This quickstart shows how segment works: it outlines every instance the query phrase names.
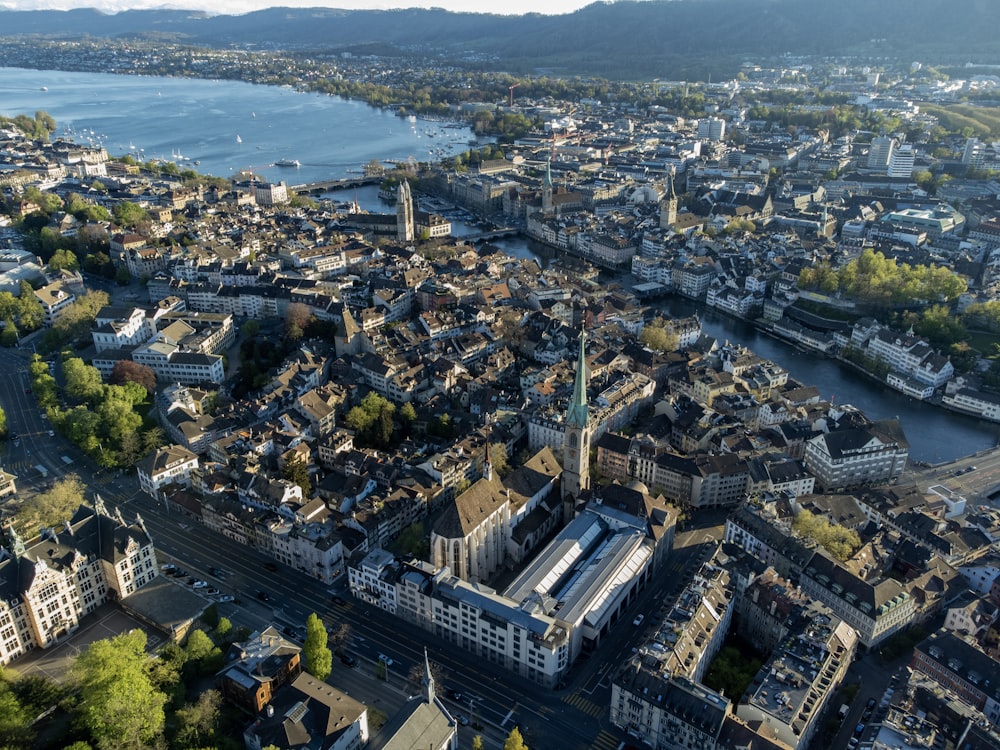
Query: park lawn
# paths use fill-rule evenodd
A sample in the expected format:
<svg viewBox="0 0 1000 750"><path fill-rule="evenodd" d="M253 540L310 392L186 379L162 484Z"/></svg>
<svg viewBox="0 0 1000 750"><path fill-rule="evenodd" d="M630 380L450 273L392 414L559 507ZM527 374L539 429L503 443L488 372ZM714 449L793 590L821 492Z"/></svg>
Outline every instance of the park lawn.
<svg viewBox="0 0 1000 750"><path fill-rule="evenodd" d="M966 339L969 345L983 356L994 359L997 355L994 344L1000 345L1000 334L986 331L972 331L968 331Z"/></svg>

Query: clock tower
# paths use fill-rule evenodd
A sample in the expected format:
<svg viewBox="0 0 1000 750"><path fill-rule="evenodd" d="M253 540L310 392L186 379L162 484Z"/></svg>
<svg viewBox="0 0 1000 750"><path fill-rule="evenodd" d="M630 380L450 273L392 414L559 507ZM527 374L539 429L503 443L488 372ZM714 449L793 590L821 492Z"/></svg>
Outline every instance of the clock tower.
<svg viewBox="0 0 1000 750"><path fill-rule="evenodd" d="M587 388L588 378L585 357L585 332L581 330L573 394L567 410L565 421L565 436L563 450L562 492L564 503L564 523L572 520L575 501L583 490L590 488L589 466L591 437L587 399Z"/></svg>

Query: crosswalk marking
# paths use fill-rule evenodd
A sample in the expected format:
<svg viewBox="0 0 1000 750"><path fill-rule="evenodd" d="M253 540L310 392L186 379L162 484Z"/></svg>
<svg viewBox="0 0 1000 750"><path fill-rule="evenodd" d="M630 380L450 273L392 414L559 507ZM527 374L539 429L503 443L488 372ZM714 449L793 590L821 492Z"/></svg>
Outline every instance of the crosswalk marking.
<svg viewBox="0 0 1000 750"><path fill-rule="evenodd" d="M615 736L608 732L602 730L595 739L591 746L592 750L617 750L621 743L619 741Z"/></svg>
<svg viewBox="0 0 1000 750"><path fill-rule="evenodd" d="M574 693L564 697L562 701L593 717L598 717L605 713L607 709L583 697L578 693Z"/></svg>

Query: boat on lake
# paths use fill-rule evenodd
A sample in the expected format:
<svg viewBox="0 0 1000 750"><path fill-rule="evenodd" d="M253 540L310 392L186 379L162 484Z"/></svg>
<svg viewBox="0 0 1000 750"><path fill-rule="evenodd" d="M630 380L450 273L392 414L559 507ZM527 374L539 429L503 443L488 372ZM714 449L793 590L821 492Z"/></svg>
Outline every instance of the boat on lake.
<svg viewBox="0 0 1000 750"><path fill-rule="evenodd" d="M280 167L284 167L297 168L301 166L300 162L295 159L278 159L274 164L275 166Z"/></svg>

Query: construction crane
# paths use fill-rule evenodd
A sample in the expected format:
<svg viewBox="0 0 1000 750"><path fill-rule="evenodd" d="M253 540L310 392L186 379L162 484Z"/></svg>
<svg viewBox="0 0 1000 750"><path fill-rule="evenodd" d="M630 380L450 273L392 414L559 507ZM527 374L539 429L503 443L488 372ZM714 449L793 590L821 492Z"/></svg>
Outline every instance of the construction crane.
<svg viewBox="0 0 1000 750"><path fill-rule="evenodd" d="M511 107L513 106L513 95L514 89L518 88L522 84L518 83L509 86L509 93L508 106Z"/></svg>

